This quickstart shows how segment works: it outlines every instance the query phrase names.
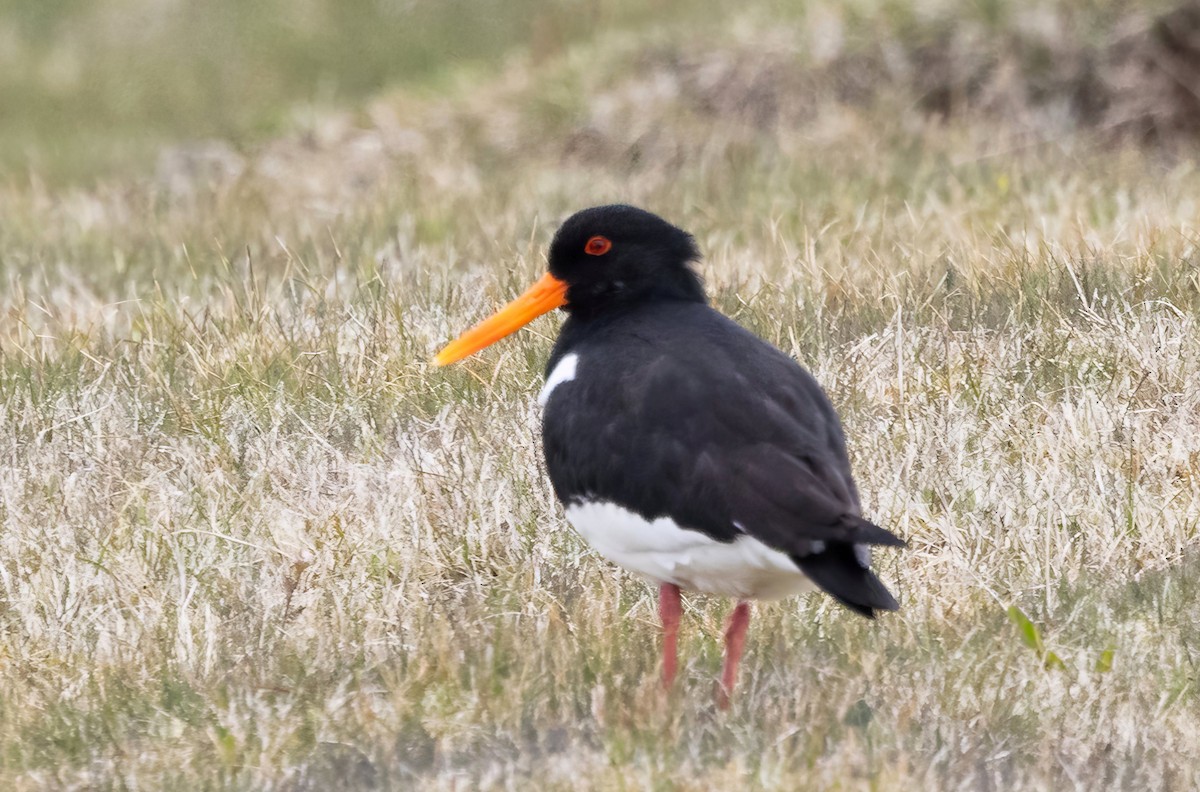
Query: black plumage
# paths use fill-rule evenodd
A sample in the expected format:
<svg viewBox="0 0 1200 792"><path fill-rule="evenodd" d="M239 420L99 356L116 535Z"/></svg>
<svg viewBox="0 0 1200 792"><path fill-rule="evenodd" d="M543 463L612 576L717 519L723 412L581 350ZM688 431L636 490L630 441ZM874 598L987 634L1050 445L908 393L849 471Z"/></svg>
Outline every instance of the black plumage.
<svg viewBox="0 0 1200 792"><path fill-rule="evenodd" d="M867 555L853 545L904 545L894 534L863 519L838 416L816 380L793 360L710 307L690 263L698 255L690 236L656 217L631 207L603 207L577 214L560 231L551 248L550 272L568 283L566 319L547 366L548 375L567 353L579 355L579 373L547 402L543 420L543 441L547 468L557 496L565 505L590 500L613 502L649 520L664 516L719 542L732 542L744 533L788 555L813 582L858 613L871 617L875 609L896 610L897 602L863 562ZM628 259L602 263L574 254L595 234L607 235Z"/></svg>

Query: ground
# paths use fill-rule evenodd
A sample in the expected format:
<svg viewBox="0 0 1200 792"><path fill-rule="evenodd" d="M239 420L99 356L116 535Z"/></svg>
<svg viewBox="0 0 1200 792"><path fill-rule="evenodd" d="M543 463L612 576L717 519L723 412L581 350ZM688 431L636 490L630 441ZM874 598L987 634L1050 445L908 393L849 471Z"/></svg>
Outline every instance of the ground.
<svg viewBox="0 0 1200 792"><path fill-rule="evenodd" d="M1186 76L1190 11L1159 3L1136 15L1117 2L832 2L482 4L270 3L253 15L231 0L193 6L131 0L0 4L0 104L25 110L0 117L0 781L5 789L1189 789L1200 785L1200 386L1200 151ZM686 598L678 687L661 694L654 590L597 558L566 525L541 466L536 398L556 316L461 365L436 370L431 354L538 276L554 225L575 209L613 200L648 207L696 234L714 304L809 367L842 413L867 516L910 541L908 550L879 552L876 566L904 608L868 623L817 594L755 608L738 697L727 714L712 706L726 600Z"/></svg>

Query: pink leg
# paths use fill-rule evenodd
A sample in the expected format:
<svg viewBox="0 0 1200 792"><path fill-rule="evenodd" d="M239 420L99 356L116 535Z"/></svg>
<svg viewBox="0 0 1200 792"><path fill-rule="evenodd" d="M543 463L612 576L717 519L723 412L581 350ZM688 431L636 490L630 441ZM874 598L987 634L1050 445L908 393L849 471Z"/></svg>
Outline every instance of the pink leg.
<svg viewBox="0 0 1200 792"><path fill-rule="evenodd" d="M664 633L662 682L665 689L669 689L672 685L676 674L677 660L677 641L678 631L681 614L681 597L679 587L673 584L663 583L660 588L659 612Z"/></svg>
<svg viewBox="0 0 1200 792"><path fill-rule="evenodd" d="M741 600L730 615L725 634L725 658L723 671L716 697L718 706L721 710L728 709L732 692L736 681L738 666L743 652L746 634L750 619L750 603Z"/></svg>

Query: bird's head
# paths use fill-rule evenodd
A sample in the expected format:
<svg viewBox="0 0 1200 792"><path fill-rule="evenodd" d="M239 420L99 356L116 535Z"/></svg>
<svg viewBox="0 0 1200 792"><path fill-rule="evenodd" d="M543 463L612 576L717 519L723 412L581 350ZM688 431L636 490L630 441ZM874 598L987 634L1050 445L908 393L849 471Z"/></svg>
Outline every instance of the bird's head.
<svg viewBox="0 0 1200 792"><path fill-rule="evenodd" d="M566 220L556 233L549 250L547 274L516 300L448 345L433 360L440 366L460 360L503 338L543 314L560 306L574 316L590 317L628 305L651 300L705 301L702 281L691 265L700 255L691 235L649 212L627 205L608 205L581 210Z"/></svg>
<svg viewBox="0 0 1200 792"><path fill-rule="evenodd" d="M628 205L612 205L585 209L571 216L558 230L549 250L549 274L567 285L565 309L570 313L590 314L627 302L654 298L704 300L703 288L690 263L699 258L699 252L691 235L649 212Z"/></svg>

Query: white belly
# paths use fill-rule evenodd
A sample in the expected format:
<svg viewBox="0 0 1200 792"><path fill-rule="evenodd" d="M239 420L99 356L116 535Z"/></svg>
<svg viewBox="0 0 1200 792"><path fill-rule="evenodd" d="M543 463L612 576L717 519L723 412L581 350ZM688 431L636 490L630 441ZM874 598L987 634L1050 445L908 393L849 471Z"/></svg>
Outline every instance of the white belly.
<svg viewBox="0 0 1200 792"><path fill-rule="evenodd" d="M673 583L684 589L744 599L778 599L812 589L812 585L795 564L784 554L745 534L730 543L717 542L696 531L682 529L670 518L662 517L649 521L613 503L591 502L567 507L566 514L569 522L595 550L612 562L631 572L655 582Z"/></svg>

